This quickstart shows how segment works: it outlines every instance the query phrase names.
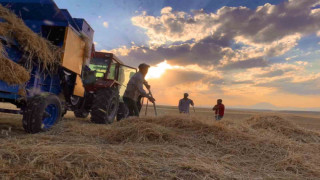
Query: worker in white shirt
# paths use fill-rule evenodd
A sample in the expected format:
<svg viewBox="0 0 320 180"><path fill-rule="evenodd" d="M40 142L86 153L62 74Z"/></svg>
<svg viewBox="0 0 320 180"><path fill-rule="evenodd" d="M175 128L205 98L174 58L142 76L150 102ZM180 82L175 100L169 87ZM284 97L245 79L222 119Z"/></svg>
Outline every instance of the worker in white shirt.
<svg viewBox="0 0 320 180"><path fill-rule="evenodd" d="M144 63L139 65L139 71L132 76L127 85L123 98L124 102L128 108L129 110L129 116L139 116L139 109L137 105L138 97L140 96L148 98L153 104L155 101L155 99L143 89L143 84L148 89L150 89L150 85L146 82L145 77L147 74L150 66Z"/></svg>
<svg viewBox="0 0 320 180"><path fill-rule="evenodd" d="M188 98L189 94L188 93L184 93L184 98L179 101L179 106L178 104L179 110L179 112L182 113L189 114L189 111L190 105L194 106L194 102L190 99Z"/></svg>

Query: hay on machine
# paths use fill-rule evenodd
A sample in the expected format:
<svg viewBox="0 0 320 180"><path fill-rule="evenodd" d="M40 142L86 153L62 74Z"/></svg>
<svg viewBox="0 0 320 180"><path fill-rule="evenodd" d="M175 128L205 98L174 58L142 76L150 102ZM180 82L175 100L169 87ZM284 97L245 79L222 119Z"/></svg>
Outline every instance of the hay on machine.
<svg viewBox="0 0 320 180"><path fill-rule="evenodd" d="M83 56L83 62L84 64L89 57L90 59L90 53L91 49L90 40L85 34L81 34L80 37L85 43L84 47Z"/></svg>
<svg viewBox="0 0 320 180"><path fill-rule="evenodd" d="M32 63L34 62L41 65L42 69L50 71L50 70L54 69L55 65L60 63L62 51L60 48L54 45L46 39L37 34L30 29L25 24L22 19L18 18L15 14L8 9L0 5L0 18L5 21L0 23L0 36L10 39L15 39L19 44L21 49L24 53L24 56L26 59L25 67L31 68ZM0 44L0 80L10 84L20 85L26 83L30 78L28 71L22 66L12 61L7 58L4 46L1 42Z"/></svg>
<svg viewBox="0 0 320 180"><path fill-rule="evenodd" d="M0 42L0 80L4 81L9 84L11 85L18 84L23 84L29 80L30 78L30 76L28 72L25 68L18 64L12 61L7 58L2 44Z"/></svg>

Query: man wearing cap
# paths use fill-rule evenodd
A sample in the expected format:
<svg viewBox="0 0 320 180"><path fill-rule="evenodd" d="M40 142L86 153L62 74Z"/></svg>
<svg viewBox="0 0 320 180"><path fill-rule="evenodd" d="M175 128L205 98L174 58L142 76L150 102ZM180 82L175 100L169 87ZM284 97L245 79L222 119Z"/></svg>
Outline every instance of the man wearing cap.
<svg viewBox="0 0 320 180"><path fill-rule="evenodd" d="M184 98L179 101L179 105L178 106L179 108L179 112L182 113L189 114L189 110L190 104L193 106L194 106L194 102L190 99L187 97L189 96L188 93L184 93Z"/></svg>
<svg viewBox="0 0 320 180"><path fill-rule="evenodd" d="M129 110L129 116L139 116L139 109L137 105L138 99L139 96L146 97L153 103L154 103L155 99L148 94L143 88L143 84L148 89L150 89L150 86L145 79L145 77L147 74L150 66L144 63L139 65L139 71L132 76L127 85L123 98L124 102L128 108Z"/></svg>

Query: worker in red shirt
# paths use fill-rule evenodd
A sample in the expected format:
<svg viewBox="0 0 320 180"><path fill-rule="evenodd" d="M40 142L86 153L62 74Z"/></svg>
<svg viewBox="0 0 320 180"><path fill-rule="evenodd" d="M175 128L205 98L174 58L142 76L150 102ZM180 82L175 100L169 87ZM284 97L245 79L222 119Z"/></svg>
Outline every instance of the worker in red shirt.
<svg viewBox="0 0 320 180"><path fill-rule="evenodd" d="M218 99L217 101L217 105L214 106L212 110L215 111L215 117L217 121L221 120L223 118L224 114L225 107L223 103L222 105L222 99Z"/></svg>

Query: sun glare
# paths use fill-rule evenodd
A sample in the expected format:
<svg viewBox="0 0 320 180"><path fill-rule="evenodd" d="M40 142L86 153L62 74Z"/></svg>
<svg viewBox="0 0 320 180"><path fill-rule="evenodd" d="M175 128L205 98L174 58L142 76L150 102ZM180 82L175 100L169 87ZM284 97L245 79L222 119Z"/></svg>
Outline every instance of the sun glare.
<svg viewBox="0 0 320 180"><path fill-rule="evenodd" d="M146 79L156 79L161 77L166 71L167 70L172 69L176 69L180 68L177 66L173 66L167 63L166 59L165 61L162 62L154 66L151 66L148 73L146 77Z"/></svg>

